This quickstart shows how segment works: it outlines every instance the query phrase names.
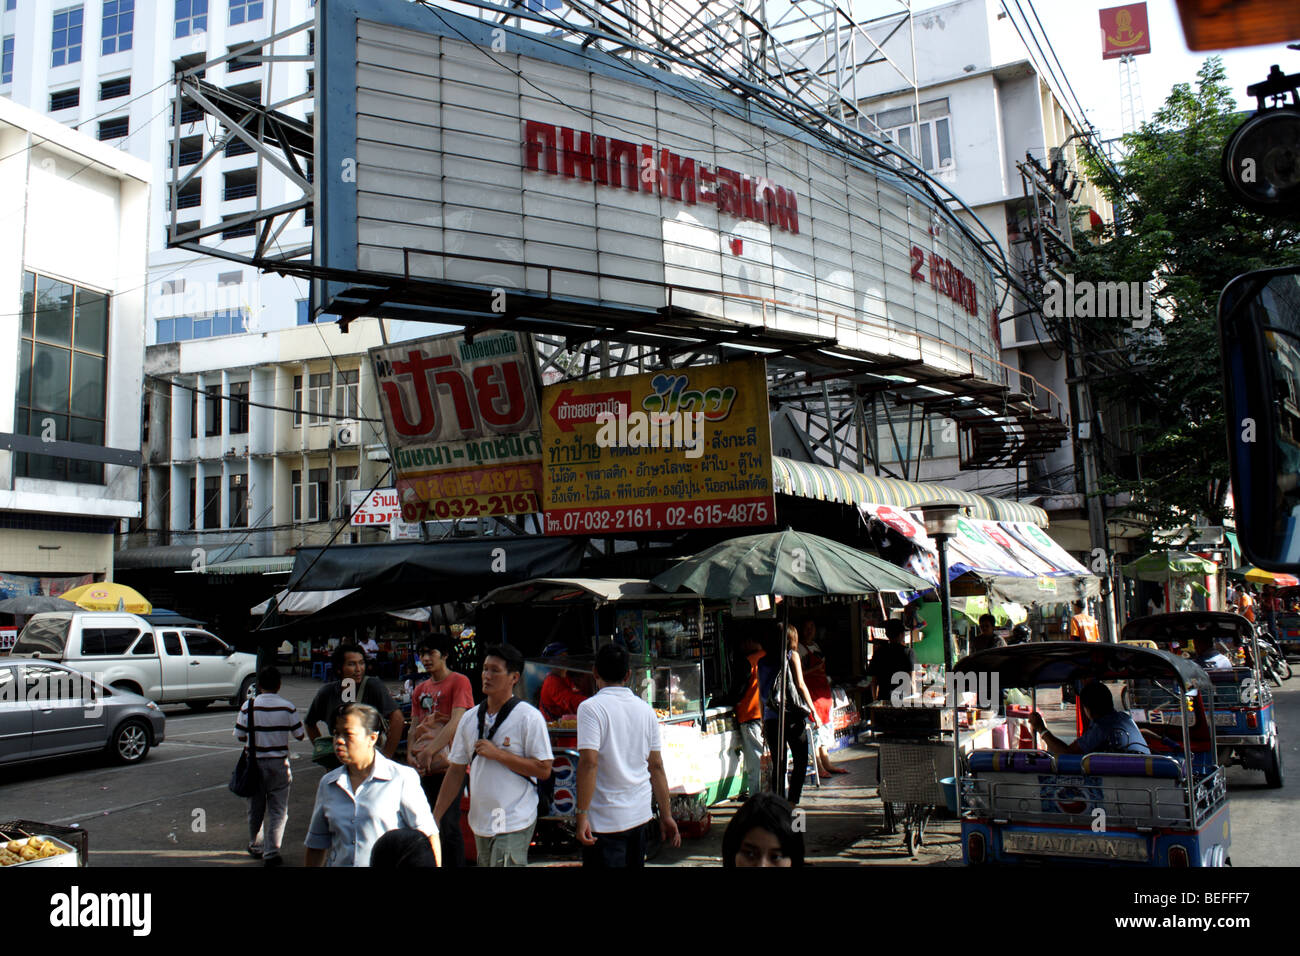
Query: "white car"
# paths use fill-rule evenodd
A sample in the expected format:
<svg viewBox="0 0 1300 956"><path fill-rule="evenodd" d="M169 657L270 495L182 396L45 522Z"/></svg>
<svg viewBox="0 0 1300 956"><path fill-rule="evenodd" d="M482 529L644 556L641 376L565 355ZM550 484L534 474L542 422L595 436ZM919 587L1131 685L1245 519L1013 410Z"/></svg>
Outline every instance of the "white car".
<svg viewBox="0 0 1300 956"><path fill-rule="evenodd" d="M118 612L53 612L33 615L18 637L10 657L58 661L90 675L109 687L137 694L161 704L184 703L197 710L219 699L237 705L250 695L255 680L256 656L238 652L209 632L191 627L154 626L137 615Z"/></svg>

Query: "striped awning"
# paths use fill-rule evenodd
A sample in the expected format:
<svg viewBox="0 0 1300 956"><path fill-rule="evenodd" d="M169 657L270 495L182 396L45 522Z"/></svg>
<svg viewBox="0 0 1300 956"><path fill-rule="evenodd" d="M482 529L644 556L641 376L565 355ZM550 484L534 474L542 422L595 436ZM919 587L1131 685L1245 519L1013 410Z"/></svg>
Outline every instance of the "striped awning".
<svg viewBox="0 0 1300 956"><path fill-rule="evenodd" d="M909 508L939 501L954 501L970 506L972 517L988 520L1031 523L1041 528L1048 527L1048 512L1038 507L958 490L938 483L912 482L874 476L773 456L774 487L777 493L818 500L847 504L885 504Z"/></svg>

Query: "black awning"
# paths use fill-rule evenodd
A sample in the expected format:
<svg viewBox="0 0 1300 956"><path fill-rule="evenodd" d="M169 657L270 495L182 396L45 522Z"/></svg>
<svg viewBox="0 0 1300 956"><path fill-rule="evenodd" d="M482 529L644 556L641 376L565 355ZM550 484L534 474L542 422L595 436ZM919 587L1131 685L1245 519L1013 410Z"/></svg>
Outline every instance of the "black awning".
<svg viewBox="0 0 1300 956"><path fill-rule="evenodd" d="M581 538L528 536L496 536L480 538L369 545L351 545L299 549L287 587L289 591L359 589L358 593L336 603L349 605L349 612L362 609L393 610L468 599L494 589L533 578L572 576L578 573L587 539Z"/></svg>

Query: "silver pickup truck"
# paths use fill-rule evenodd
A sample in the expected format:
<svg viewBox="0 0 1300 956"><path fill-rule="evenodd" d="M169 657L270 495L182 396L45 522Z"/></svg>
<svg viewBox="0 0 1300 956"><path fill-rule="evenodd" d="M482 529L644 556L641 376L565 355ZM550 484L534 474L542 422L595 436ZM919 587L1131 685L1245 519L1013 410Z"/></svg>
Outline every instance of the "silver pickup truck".
<svg viewBox="0 0 1300 956"><path fill-rule="evenodd" d="M236 706L251 693L255 676L255 655L237 652L210 632L191 627L155 626L137 615L119 612L56 612L33 615L19 635L10 656L56 661L93 676L103 684L140 695L159 704L184 703L196 710L222 699Z"/></svg>

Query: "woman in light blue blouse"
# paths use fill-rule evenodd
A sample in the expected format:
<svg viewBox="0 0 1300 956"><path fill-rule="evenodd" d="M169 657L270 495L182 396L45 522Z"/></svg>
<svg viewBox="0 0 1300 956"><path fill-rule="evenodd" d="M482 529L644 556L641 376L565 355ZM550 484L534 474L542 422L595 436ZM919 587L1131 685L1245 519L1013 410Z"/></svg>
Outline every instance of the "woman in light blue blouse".
<svg viewBox="0 0 1300 956"><path fill-rule="evenodd" d="M401 828L414 828L428 836L435 856L441 866L441 851L435 822L416 771L388 759L377 748L383 720L377 710L367 705L354 703L343 706L337 714L334 747L341 766L327 773L320 781L306 843L306 866L369 866L372 846L387 832Z"/></svg>

